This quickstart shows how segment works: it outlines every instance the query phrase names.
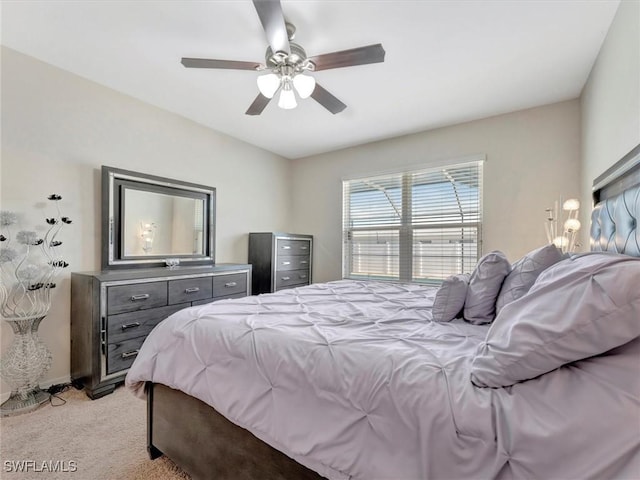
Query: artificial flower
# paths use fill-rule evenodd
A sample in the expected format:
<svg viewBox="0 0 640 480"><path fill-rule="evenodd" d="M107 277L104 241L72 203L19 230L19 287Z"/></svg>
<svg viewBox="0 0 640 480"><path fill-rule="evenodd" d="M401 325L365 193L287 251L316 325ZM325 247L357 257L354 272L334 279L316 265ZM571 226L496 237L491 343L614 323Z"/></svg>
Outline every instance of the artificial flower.
<svg viewBox="0 0 640 480"><path fill-rule="evenodd" d="M39 239L35 231L31 231L21 230L16 235L16 240L20 243L26 245L37 245L43 242L41 241L38 243Z"/></svg>
<svg viewBox="0 0 640 480"><path fill-rule="evenodd" d="M14 212L6 211L0 211L0 225L3 226L8 226L17 223L17 216Z"/></svg>
<svg viewBox="0 0 640 480"><path fill-rule="evenodd" d="M11 262L17 258L18 257L18 253L15 249L8 247L4 247L6 248L0 248L0 264L4 263Z"/></svg>
<svg viewBox="0 0 640 480"><path fill-rule="evenodd" d="M33 281L41 276L41 267L34 264L29 264L19 269L16 273L19 278L29 281Z"/></svg>

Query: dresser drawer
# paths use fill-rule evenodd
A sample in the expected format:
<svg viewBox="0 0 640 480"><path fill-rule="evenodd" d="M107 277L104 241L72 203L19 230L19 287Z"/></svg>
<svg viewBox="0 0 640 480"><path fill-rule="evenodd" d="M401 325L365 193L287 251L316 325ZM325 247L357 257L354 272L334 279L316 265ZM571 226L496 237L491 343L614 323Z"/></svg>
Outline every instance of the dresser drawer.
<svg viewBox="0 0 640 480"><path fill-rule="evenodd" d="M242 298L247 296L247 292L241 292L239 293L233 294L225 296L220 296L204 300L196 301L191 304L194 306L198 306L205 305L211 303L215 301L229 299L238 298Z"/></svg>
<svg viewBox="0 0 640 480"><path fill-rule="evenodd" d="M167 281L161 281L159 282L148 282L136 284L122 285L107 287L107 311L108 315L141 310L167 305Z"/></svg>
<svg viewBox="0 0 640 480"><path fill-rule="evenodd" d="M213 296L216 298L229 296L242 293L246 294L247 288L247 273L236 273L238 274L219 275L213 277Z"/></svg>
<svg viewBox="0 0 640 480"><path fill-rule="evenodd" d="M145 336L159 323L173 313L191 305L187 303L185 304L174 305L135 312L131 312L108 316L107 321L107 344L122 342L136 337Z"/></svg>
<svg viewBox="0 0 640 480"><path fill-rule="evenodd" d="M290 271L276 272L276 290L296 285L302 285L309 284L309 274L308 270L298 270L296 271Z"/></svg>
<svg viewBox="0 0 640 480"><path fill-rule="evenodd" d="M310 247L311 243L307 240L292 240L280 238L276 238L276 251L278 256L283 255L310 255Z"/></svg>
<svg viewBox="0 0 640 480"><path fill-rule="evenodd" d="M309 255L288 256L280 255L277 258L276 266L276 271L296 270L307 269L309 268Z"/></svg>
<svg viewBox="0 0 640 480"><path fill-rule="evenodd" d="M168 287L168 303L173 304L201 300L211 298L213 294L212 277L205 277L203 278L194 278L175 280L170 280Z"/></svg>
<svg viewBox="0 0 640 480"><path fill-rule="evenodd" d="M136 357L146 337L138 337L136 338L116 343L108 344L107 349L107 374L111 374L117 372L128 369L132 364Z"/></svg>

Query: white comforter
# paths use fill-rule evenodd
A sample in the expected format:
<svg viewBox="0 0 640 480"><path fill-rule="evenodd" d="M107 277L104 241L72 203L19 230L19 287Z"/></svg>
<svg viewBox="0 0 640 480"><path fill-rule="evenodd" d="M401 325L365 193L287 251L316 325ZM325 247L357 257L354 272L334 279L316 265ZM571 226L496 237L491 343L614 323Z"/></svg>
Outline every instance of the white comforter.
<svg viewBox="0 0 640 480"><path fill-rule="evenodd" d="M565 367L528 382L501 389L477 389L469 380L469 368L477 346L485 338L487 327L470 325L461 320L443 324L432 322L430 309L436 289L419 286L347 281L338 281L185 309L167 318L150 333L125 381L142 398L146 380L177 388L207 403L230 420L310 468L331 479L389 479L576 478L624 476L629 470L618 470L616 449L624 449L629 439L614 438L624 425L612 418L609 426L590 427L590 416L603 415L598 403L615 401L616 408L637 408L637 400L626 398L608 384L608 378L629 362L617 359L630 356L627 352L609 355L608 362L583 361L580 368ZM602 428L610 430L605 453L599 454L599 442L609 434ZM587 406L581 400L584 395L591 395Z"/></svg>

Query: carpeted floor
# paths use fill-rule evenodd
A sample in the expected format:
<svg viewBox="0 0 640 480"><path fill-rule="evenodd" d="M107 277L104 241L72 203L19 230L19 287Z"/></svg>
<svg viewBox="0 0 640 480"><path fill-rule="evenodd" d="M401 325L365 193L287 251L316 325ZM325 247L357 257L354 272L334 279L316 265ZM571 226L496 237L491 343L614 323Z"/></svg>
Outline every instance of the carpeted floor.
<svg viewBox="0 0 640 480"><path fill-rule="evenodd" d="M189 477L165 457L150 461L146 451L146 402L135 397L123 387L118 387L114 393L92 402L83 392L72 388L59 395L68 402L61 406L54 407L47 403L34 412L0 419L0 479L66 479L99 480L132 479L143 480L188 479ZM26 461L22 468L28 468L29 472L14 472L20 461ZM49 468L67 471L48 472ZM61 402L54 398L56 404Z"/></svg>

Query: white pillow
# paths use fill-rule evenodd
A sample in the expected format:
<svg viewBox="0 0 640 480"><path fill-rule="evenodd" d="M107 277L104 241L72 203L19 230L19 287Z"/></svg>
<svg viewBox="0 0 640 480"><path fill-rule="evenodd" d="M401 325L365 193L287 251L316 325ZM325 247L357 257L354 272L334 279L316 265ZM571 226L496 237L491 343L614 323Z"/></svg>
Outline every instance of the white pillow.
<svg viewBox="0 0 640 480"><path fill-rule="evenodd" d="M640 258L610 253L589 253L575 256L557 263L543 272L529 292L519 299L505 306L489 329L485 342L479 346L472 363L471 380L476 386L491 387L502 387L533 378L572 362L603 353L626 343L640 336Z"/></svg>
<svg viewBox="0 0 640 480"><path fill-rule="evenodd" d="M468 286L470 279L470 274L453 275L445 279L436 294L432 309L432 320L439 322L448 322L454 319L462 312L466 298Z"/></svg>
<svg viewBox="0 0 640 480"><path fill-rule="evenodd" d="M496 300L504 280L511 270L511 265L502 252L498 251L492 251L481 258L475 268L471 276L464 305L464 319L473 324L480 324L489 323L493 321L495 317L495 308Z"/></svg>
<svg viewBox="0 0 640 480"><path fill-rule="evenodd" d="M512 265L511 271L505 279L498 296L496 303L496 314L498 314L506 304L516 300L526 294L533 285L535 281L542 271L563 259L563 253L553 244L549 244L530 252Z"/></svg>

